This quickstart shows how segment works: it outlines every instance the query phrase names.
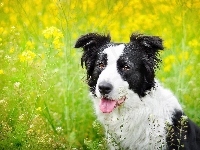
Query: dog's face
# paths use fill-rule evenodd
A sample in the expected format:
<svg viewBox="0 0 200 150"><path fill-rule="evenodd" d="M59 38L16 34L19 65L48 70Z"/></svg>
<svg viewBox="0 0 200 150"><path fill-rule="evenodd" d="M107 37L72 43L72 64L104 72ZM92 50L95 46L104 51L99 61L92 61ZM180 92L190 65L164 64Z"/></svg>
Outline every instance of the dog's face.
<svg viewBox="0 0 200 150"><path fill-rule="evenodd" d="M90 90L94 97L100 98L100 103L99 105L102 112L107 113L112 112L114 108L118 106L126 100L128 92L131 91L141 97L145 96L146 94L154 85L155 70L160 60L157 56L159 50L163 49L162 41L159 37L153 36L146 36L139 34L135 34L131 35L129 43L116 43L110 42L110 36L105 36L93 33L90 33L79 38L76 43L75 48L82 47L84 51L81 60L82 67L85 64L87 71L87 79Z"/></svg>

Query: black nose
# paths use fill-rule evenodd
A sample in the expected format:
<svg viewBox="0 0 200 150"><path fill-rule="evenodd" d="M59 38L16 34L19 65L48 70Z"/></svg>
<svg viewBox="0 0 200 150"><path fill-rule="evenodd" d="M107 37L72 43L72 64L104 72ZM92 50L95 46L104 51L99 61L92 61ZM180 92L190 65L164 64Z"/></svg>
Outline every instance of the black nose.
<svg viewBox="0 0 200 150"><path fill-rule="evenodd" d="M109 94L112 90L113 88L112 84L111 84L107 82L103 81L104 82L100 82L98 87L100 92L102 95Z"/></svg>

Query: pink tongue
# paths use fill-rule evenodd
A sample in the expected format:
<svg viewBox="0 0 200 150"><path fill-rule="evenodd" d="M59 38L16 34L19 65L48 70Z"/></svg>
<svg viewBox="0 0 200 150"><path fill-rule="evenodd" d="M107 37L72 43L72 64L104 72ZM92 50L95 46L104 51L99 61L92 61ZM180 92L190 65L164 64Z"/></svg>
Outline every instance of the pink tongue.
<svg viewBox="0 0 200 150"><path fill-rule="evenodd" d="M104 113L108 113L112 112L115 107L117 103L117 101L107 99L103 98L102 98L99 106L101 111Z"/></svg>

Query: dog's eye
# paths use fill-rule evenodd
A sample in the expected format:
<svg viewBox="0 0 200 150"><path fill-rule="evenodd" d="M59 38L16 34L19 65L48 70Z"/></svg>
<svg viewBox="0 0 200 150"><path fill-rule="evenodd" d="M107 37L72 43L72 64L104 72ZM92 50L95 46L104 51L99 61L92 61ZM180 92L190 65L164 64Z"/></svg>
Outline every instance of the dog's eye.
<svg viewBox="0 0 200 150"><path fill-rule="evenodd" d="M101 61L98 65L100 69L104 69L105 68L105 64L102 62Z"/></svg>
<svg viewBox="0 0 200 150"><path fill-rule="evenodd" d="M131 68L127 65L125 65L121 68L125 71L131 70L129 69Z"/></svg>

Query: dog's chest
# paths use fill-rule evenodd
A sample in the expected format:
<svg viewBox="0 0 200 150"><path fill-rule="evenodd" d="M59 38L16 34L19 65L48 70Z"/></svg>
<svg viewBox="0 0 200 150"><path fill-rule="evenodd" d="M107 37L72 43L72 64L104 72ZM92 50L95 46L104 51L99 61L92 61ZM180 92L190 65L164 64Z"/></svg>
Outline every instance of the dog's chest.
<svg viewBox="0 0 200 150"><path fill-rule="evenodd" d="M117 115L106 115L106 117L101 118L101 122L103 123L105 127L108 140L111 149L117 149L121 147L125 148L126 149L135 149L133 150L139 149L137 150L144 149L165 149L166 145L166 140L165 125L164 121L160 118L156 119L155 116L142 116L144 117L134 115L132 116L128 116L124 115L124 116L117 117Z"/></svg>

